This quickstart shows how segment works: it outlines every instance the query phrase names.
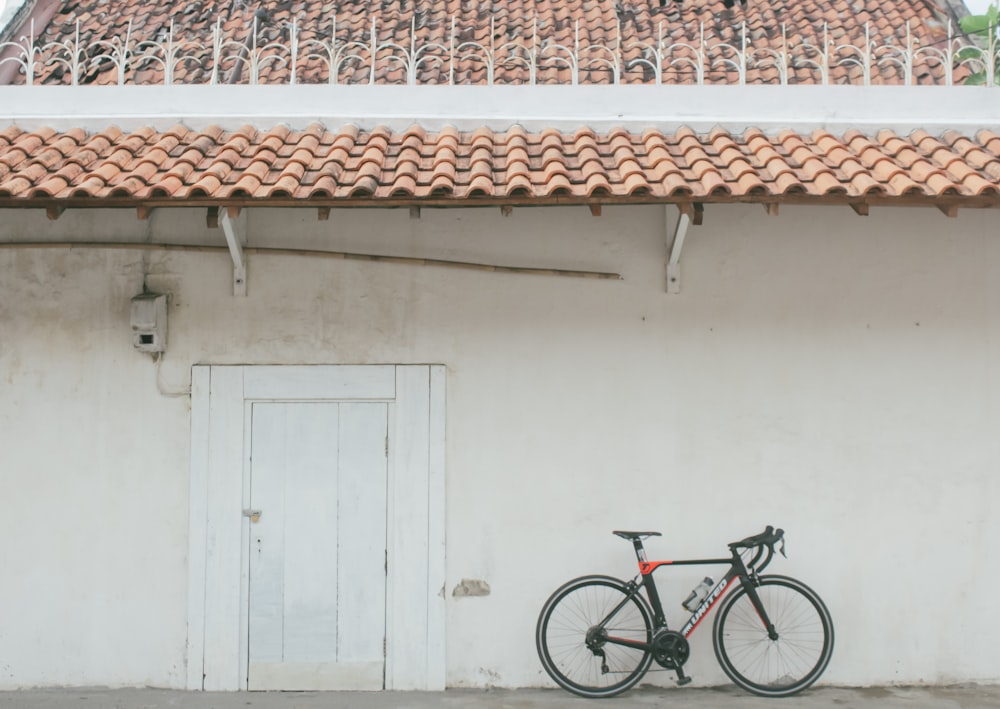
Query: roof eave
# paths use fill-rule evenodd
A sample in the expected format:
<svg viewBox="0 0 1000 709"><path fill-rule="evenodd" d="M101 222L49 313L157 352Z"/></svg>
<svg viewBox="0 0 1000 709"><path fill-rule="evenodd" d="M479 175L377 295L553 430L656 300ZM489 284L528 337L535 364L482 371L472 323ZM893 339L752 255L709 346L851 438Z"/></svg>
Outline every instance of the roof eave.
<svg viewBox="0 0 1000 709"><path fill-rule="evenodd" d="M67 209L135 209L143 218L153 209L195 208L213 210L224 208L286 208L327 210L341 208L375 208L386 209L419 207L434 208L480 208L576 206L671 205L686 209L691 205L702 207L711 205L760 204L771 214L776 214L775 206L832 206L851 207L857 214L866 215L871 208L936 208L951 217L957 209L1000 208L1000 194L992 193L982 195L952 194L938 196L914 194L896 195L874 194L866 196L833 194L819 196L793 192L781 195L686 195L663 197L645 194L632 196L600 195L588 197L572 195L530 196L394 197L315 198L299 199L280 197L264 199L216 198L208 197L177 199L164 198L146 199L132 199L119 197L58 199L42 196L27 198L0 198L0 209L44 209L55 220Z"/></svg>

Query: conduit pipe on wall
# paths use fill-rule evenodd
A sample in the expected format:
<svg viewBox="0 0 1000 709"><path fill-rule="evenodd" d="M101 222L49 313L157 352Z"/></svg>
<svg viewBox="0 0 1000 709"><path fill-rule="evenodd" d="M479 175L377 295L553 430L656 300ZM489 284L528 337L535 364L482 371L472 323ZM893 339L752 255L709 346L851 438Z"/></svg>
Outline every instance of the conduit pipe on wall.
<svg viewBox="0 0 1000 709"><path fill-rule="evenodd" d="M415 257L366 254L306 249L255 247L243 247L242 252L246 255L268 255L317 257L375 262L445 267L500 273L511 273L533 275L543 275L604 280L624 280L620 274L607 272L538 267L506 266L471 262ZM74 249L78 248L156 251L180 251L230 254L229 246L185 244L111 242L0 242L0 249Z"/></svg>

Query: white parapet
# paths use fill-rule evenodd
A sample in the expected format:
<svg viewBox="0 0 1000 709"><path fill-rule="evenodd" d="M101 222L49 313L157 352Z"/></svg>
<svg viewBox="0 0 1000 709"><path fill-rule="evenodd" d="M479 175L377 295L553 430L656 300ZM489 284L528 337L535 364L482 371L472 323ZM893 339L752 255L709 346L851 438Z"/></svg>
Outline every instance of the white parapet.
<svg viewBox="0 0 1000 709"><path fill-rule="evenodd" d="M833 86L389 86L383 85L127 86L102 87L24 86L0 87L0 116L27 130L47 126L58 129L77 127L100 131L112 124L126 130L148 125L162 131L180 122L194 130L213 124L232 130L248 123L265 129L281 123L299 129L317 121L333 129L349 123L366 130L381 125L397 131L416 124L433 131L449 125L463 130L484 127L499 131L518 124L529 130L573 130L584 125L594 130L655 128L668 131L684 126L703 132L718 127L737 133L751 127L773 134L789 129L803 132L820 128L834 132L889 129L904 134L919 128L933 133L951 129L969 134L984 128L995 129L1000 111L1000 92L979 87Z"/></svg>

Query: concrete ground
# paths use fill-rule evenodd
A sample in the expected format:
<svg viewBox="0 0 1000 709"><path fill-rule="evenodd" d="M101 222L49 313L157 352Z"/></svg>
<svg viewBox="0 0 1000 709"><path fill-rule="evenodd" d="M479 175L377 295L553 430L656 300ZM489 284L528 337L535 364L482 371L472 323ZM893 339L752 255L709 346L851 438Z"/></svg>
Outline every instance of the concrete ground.
<svg viewBox="0 0 1000 709"><path fill-rule="evenodd" d="M368 693L346 692L205 693L152 689L52 689L0 692L0 709L162 709L178 707L186 709L398 709L605 709L638 709L680 707L687 709L759 709L764 707L786 709L836 708L843 709L1000 709L1000 686L971 686L954 687L814 688L798 696L786 699L764 699L747 694L734 687L702 688L638 689L609 700L590 700L578 698L559 690L451 690L443 692L386 692Z"/></svg>

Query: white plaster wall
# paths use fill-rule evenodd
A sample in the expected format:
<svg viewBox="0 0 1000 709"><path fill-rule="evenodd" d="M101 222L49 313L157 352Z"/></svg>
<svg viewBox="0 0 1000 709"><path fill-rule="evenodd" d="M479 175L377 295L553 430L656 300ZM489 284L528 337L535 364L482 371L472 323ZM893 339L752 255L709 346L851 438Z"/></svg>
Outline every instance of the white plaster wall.
<svg viewBox="0 0 1000 709"><path fill-rule="evenodd" d="M123 684L173 685L183 679L186 608L186 546L180 530L187 524L187 400L158 397L152 367L131 351L127 301L142 286L136 256L95 252L0 252L0 485L0 535L4 539L0 634L0 686Z"/></svg>
<svg viewBox="0 0 1000 709"><path fill-rule="evenodd" d="M789 557L771 568L807 581L828 601L839 635L826 683L998 681L989 629L1000 622L992 591L1000 576L989 562L999 533L998 490L996 322L999 311L994 213L964 211L953 221L932 210L876 210L864 219L845 208L786 208L774 219L755 206L707 206L704 226L691 228L684 252L682 293L664 293L664 207L606 208L599 219L583 208L452 210L337 211L320 223L313 210L249 212L249 243L620 272L624 281L599 281L287 256L250 256L247 298L234 298L228 255L0 249L0 477L0 531L7 540L0 607L11 609L0 631L0 686L83 684L184 686L189 401L159 394L185 390L193 363L442 363L448 366L448 684L519 686L545 683L532 645L535 616L548 593L568 577L593 572L632 575L631 549L609 532L624 527L660 529L665 537L649 544L652 557L724 555L725 543L774 523L787 529ZM198 210L159 211L143 223L130 211L67 212L55 223L36 211L0 214L0 239L110 239L224 243ZM140 291L144 271L149 289L171 293L169 349L159 368L129 346L128 299ZM699 684L723 683L702 628L688 668ZM668 608L677 609L699 572L661 573ZM486 580L492 591L485 597L452 598L450 591L464 578Z"/></svg>

